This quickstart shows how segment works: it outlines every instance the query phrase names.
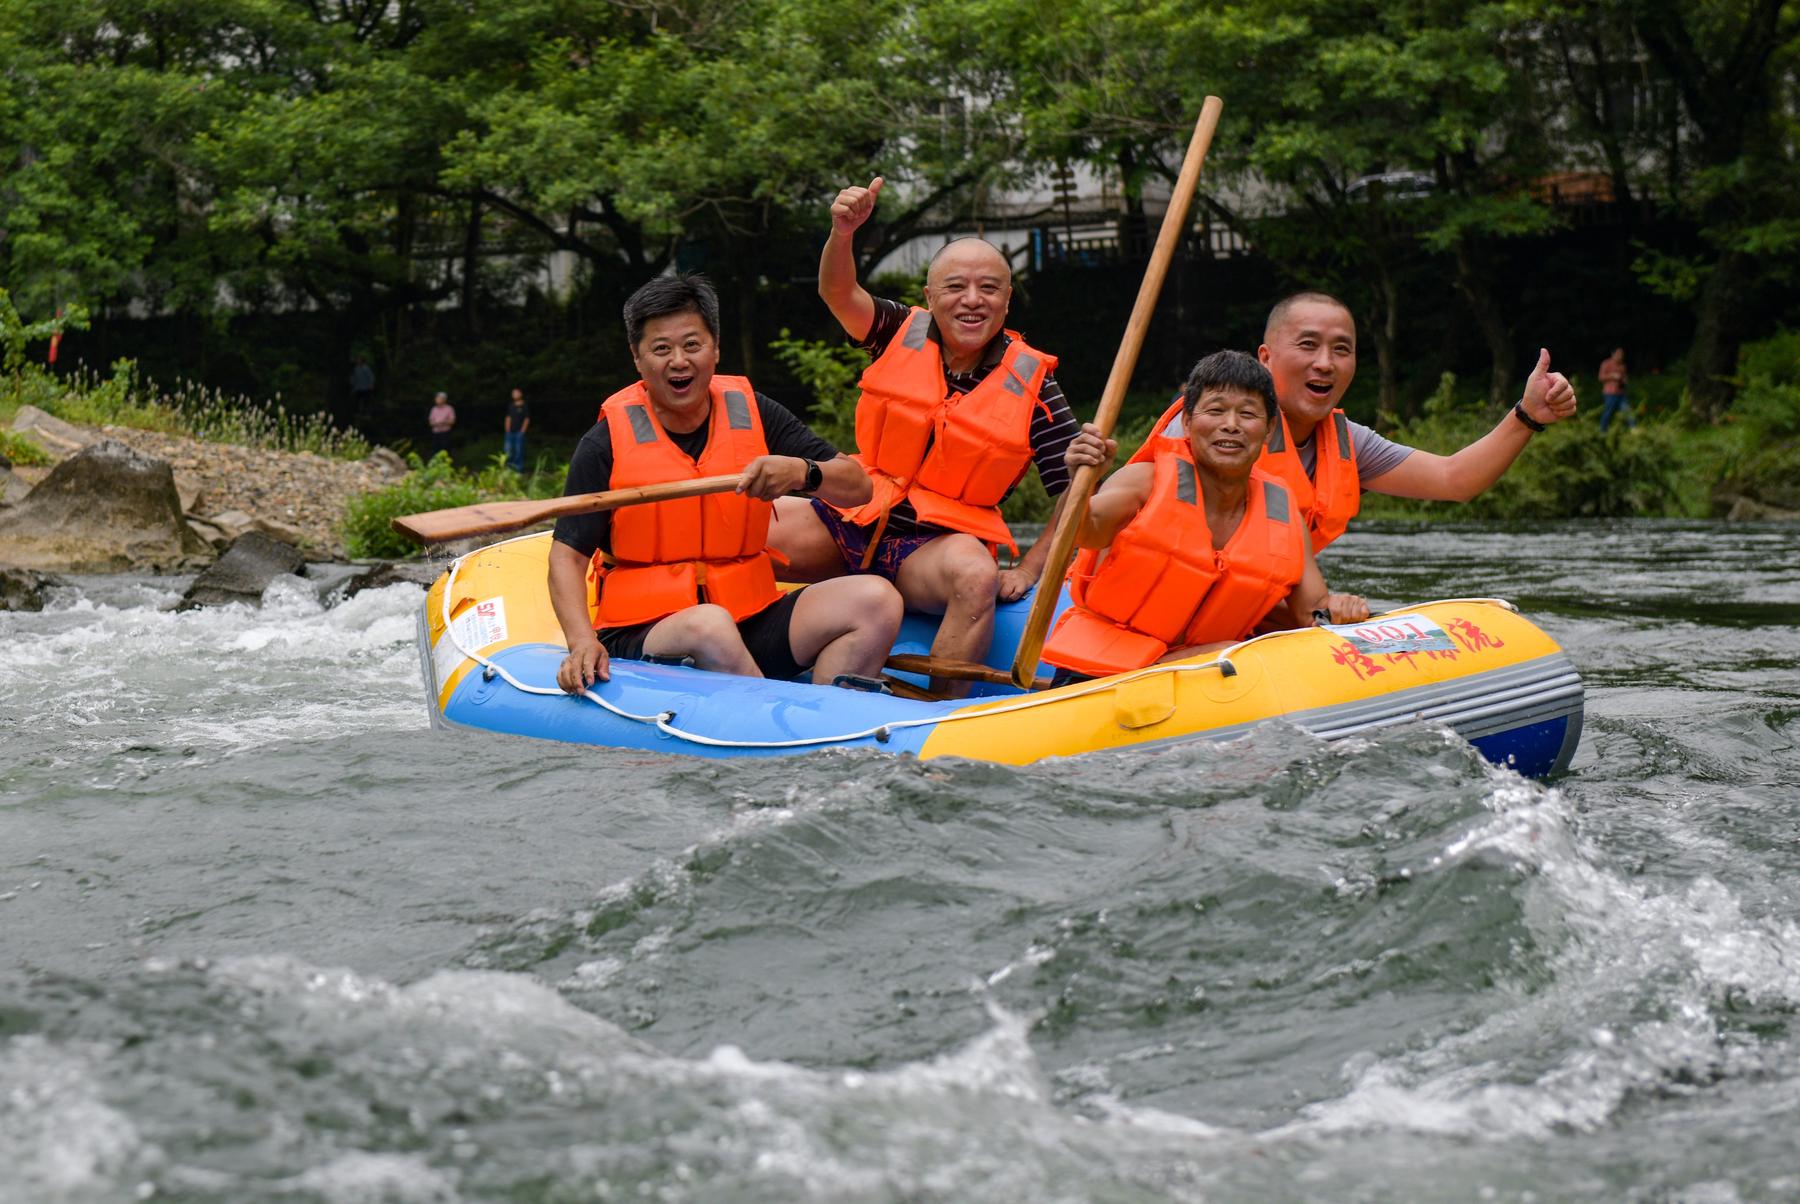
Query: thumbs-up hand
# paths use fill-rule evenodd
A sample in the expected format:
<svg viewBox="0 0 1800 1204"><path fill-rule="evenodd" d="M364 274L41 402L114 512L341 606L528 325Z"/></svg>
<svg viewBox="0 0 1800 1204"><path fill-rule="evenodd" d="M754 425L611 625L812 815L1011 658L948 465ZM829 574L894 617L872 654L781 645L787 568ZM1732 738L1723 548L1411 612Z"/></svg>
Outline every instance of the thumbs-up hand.
<svg viewBox="0 0 1800 1204"><path fill-rule="evenodd" d="M1576 396L1573 386L1563 374L1550 370L1551 358L1548 350L1540 348L1538 360L1527 380L1520 404L1527 414L1535 420L1547 425L1573 415L1576 409Z"/></svg>
<svg viewBox="0 0 1800 1204"><path fill-rule="evenodd" d="M873 211L878 194L884 183L883 177L877 176L872 179L867 187L852 186L841 190L830 209L834 233L850 234L862 225Z"/></svg>

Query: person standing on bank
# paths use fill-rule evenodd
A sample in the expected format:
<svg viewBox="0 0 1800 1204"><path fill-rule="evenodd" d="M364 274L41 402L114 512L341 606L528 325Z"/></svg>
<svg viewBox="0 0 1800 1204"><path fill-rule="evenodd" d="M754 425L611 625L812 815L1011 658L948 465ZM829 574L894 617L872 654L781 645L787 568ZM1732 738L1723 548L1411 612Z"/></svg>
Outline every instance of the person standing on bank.
<svg viewBox="0 0 1800 1204"><path fill-rule="evenodd" d="M816 495L843 506L859 505L872 495L868 474L742 377L719 375L719 304L714 290L702 276L671 276L654 279L633 293L623 308L628 343L640 380L609 397L572 457L565 492L570 495L734 473L741 474L736 492L643 505L557 520L547 570L551 602L570 650L559 669L558 684L573 694L609 677L609 657L690 658L701 669L753 677L792 678L810 667L817 683L877 677L899 629L904 607L892 585L878 577L844 578L785 593L778 586L767 542L772 500L786 494Z"/></svg>
<svg viewBox="0 0 1800 1204"><path fill-rule="evenodd" d="M1599 367L1598 374L1601 384L1604 403L1599 422L1599 430L1603 433L1607 430L1615 416L1622 415L1629 427L1635 427L1635 419L1630 407L1627 385L1628 379L1624 348L1618 347Z"/></svg>
<svg viewBox="0 0 1800 1204"><path fill-rule="evenodd" d="M1217 650L1261 630L1313 626L1329 595L1310 547L1303 515L1293 505L1287 485L1257 462L1279 410L1269 372L1246 352L1220 351L1197 362L1181 392L1184 437L1157 440L1150 460L1129 463L1108 478L1092 498L1077 534L1078 553L1070 577L1073 605L1063 613L1044 645L1043 658L1060 669L1056 682L1110 675ZM1118 445L1090 422L1065 453L1070 470L1110 464ZM1338 594L1339 621L1356 622L1369 617L1363 598Z"/></svg>
<svg viewBox="0 0 1800 1204"><path fill-rule="evenodd" d="M433 457L439 454L449 455L451 447L452 431L456 421L455 409L449 403L445 392L437 392L434 397L433 405L428 414L428 425L432 438Z"/></svg>
<svg viewBox="0 0 1800 1204"><path fill-rule="evenodd" d="M1282 298L1270 311L1257 357L1271 374L1281 415L1270 427L1261 465L1287 482L1308 525L1315 554L1341 535L1359 510L1362 490L1415 499L1467 502L1480 494L1504 474L1536 433L1576 412L1576 393L1564 375L1550 370L1550 352L1542 348L1520 399L1490 432L1448 457L1409 448L1347 418L1339 403L1353 380L1357 366L1355 322L1347 306L1328 294L1308 291ZM1155 424L1157 433L1132 458L1134 462L1151 458L1160 438L1181 439L1180 399Z"/></svg>
<svg viewBox="0 0 1800 1204"><path fill-rule="evenodd" d="M372 409L376 380L373 370L368 363L366 356L359 354L354 357L353 366L349 378L349 409L346 421L351 424L368 421Z"/></svg>
<svg viewBox="0 0 1800 1204"><path fill-rule="evenodd" d="M1051 541L1041 538L1011 569L998 569L996 546L1018 551L998 507L1034 463L1060 514L1069 479L1062 454L1079 429L1053 374L1057 360L1003 327L1012 293L1010 266L998 249L981 238L958 238L939 250L927 270L924 309L873 296L857 280L852 236L873 212L883 180L877 176L867 187L844 188L831 206L832 227L819 262L819 293L841 326L873 359L862 378L856 415L857 459L873 477L873 498L858 507L785 500L778 504L774 540L798 580L816 580L848 573L873 573L894 581L909 608L943 615L931 652L934 657L979 662L989 649L996 600L1017 600L1038 581ZM933 678L933 689L949 697L968 693L969 682Z"/></svg>
<svg viewBox="0 0 1800 1204"><path fill-rule="evenodd" d="M511 391L510 401L503 420L503 440L506 465L517 473L523 474L525 470L525 435L530 423L530 411L520 388L515 387Z"/></svg>

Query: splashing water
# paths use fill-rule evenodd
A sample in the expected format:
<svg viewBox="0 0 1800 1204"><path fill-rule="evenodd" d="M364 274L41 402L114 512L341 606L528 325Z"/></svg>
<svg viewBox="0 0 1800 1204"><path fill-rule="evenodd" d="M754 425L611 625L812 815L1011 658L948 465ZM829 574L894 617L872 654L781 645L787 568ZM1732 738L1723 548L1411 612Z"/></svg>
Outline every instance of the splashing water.
<svg viewBox="0 0 1800 1204"><path fill-rule="evenodd" d="M79 580L40 615L0 614L0 923L0 1200L1158 1200L1778 1199L1800 1195L1791 1149L1800 1109L1800 924L1796 920L1800 535L1779 528L1635 523L1510 532L1468 528L1358 532L1332 548L1331 579L1388 604L1454 592L1512 595L1566 646L1588 682L1588 735L1569 776L1544 786L1488 765L1447 731L1421 726L1330 746L1276 723L1229 744L1082 757L1026 768L836 752L775 761L718 764L427 728L412 638L418 591L394 586L331 608L278 584L262 607L172 613L180 581L120 578Z"/></svg>

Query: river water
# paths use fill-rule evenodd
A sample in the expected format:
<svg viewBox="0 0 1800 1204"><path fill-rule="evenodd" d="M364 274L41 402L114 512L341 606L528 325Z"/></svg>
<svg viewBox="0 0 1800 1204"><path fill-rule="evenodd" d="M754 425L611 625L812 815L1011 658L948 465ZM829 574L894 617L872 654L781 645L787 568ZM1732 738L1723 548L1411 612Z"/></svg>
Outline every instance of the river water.
<svg viewBox="0 0 1800 1204"><path fill-rule="evenodd" d="M1024 769L843 752L733 765L428 729L413 642L417 590L400 585L329 608L278 583L263 608L172 613L181 580L81 579L42 613L0 615L0 1200L560 1201L1767 1200L1800 1198L1800 528L1640 522L1517 529L1380 527L1349 535L1324 560L1333 583L1391 605L1444 596L1510 596L1564 645L1587 681L1587 729L1571 773L1542 785L1487 765L1447 731L1421 726L1333 746L1273 723L1234 743L1066 760Z"/></svg>

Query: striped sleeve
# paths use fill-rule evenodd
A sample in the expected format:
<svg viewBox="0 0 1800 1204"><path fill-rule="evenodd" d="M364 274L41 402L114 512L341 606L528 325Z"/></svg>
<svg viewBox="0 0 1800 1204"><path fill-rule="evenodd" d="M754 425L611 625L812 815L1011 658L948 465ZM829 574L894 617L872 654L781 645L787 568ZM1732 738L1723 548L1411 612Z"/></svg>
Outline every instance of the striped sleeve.
<svg viewBox="0 0 1800 1204"><path fill-rule="evenodd" d="M1041 407L1034 413L1029 433L1029 439L1041 481L1047 493L1054 498L1066 491L1071 480L1063 456L1080 428L1054 374L1046 374L1040 393Z"/></svg>

